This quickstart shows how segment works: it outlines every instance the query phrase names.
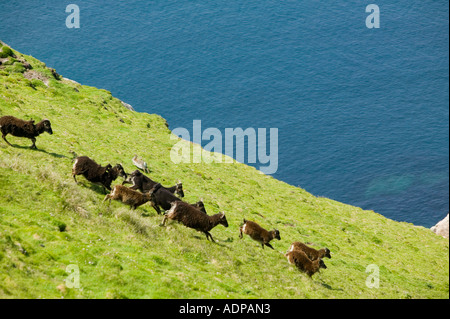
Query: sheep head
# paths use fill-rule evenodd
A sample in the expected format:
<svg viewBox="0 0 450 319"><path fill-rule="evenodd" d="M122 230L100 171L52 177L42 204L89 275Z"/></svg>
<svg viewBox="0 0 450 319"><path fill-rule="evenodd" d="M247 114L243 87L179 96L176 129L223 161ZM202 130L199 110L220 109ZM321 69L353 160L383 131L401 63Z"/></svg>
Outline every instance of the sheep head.
<svg viewBox="0 0 450 319"><path fill-rule="evenodd" d="M50 121L47 119L43 119L45 120L40 121L35 127L38 133L41 134L44 132L46 132L51 135L53 134L53 133ZM32 125L34 125L35 120L31 120L29 121L28 122Z"/></svg>
<svg viewBox="0 0 450 319"><path fill-rule="evenodd" d="M53 133L50 121L47 119L46 119L42 121L44 129L48 134L52 135Z"/></svg>
<svg viewBox="0 0 450 319"><path fill-rule="evenodd" d="M327 267L321 258L320 260L319 258L319 270L320 268L327 269Z"/></svg>
<svg viewBox="0 0 450 319"><path fill-rule="evenodd" d="M127 175L122 165L121 164L117 164L113 169L116 171L117 175L122 177L126 179L127 177Z"/></svg>
<svg viewBox="0 0 450 319"><path fill-rule="evenodd" d="M176 185L175 193L179 195L182 199L184 197L184 193L181 181L178 181Z"/></svg>
<svg viewBox="0 0 450 319"><path fill-rule="evenodd" d="M223 212L221 212L219 217L219 224L223 225L224 227L228 227L228 223L225 215Z"/></svg>
<svg viewBox="0 0 450 319"><path fill-rule="evenodd" d="M280 234L279 230L275 229L274 228L271 232L274 239L275 238L279 240L281 240Z"/></svg>

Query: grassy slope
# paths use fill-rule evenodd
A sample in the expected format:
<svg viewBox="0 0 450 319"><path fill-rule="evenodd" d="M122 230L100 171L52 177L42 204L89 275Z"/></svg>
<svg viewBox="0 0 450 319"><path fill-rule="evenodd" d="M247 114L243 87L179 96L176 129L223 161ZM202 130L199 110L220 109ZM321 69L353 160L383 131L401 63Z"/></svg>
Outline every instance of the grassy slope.
<svg viewBox="0 0 450 319"><path fill-rule="evenodd" d="M327 199L314 197L306 191L261 174L253 168L242 164L172 164L169 153L174 142L165 121L160 116L128 111L109 92L63 80L56 80L42 62L14 51L17 58L24 57L36 70L50 80L48 87L40 81L24 79L20 63L0 67L0 116L11 115L34 120L50 118L55 135L42 134L37 141L38 151L28 149L31 141L10 136L9 141L17 147L9 147L0 139L0 298L341 298L449 298L449 256L448 241L423 228L390 220L376 213ZM114 201L109 208L104 204L102 190L79 177L80 185L74 183L70 172L74 155L88 155L102 164L121 162L129 173L134 169L130 159L135 153L146 158L152 171L149 176L169 186L181 178L189 203L203 197L209 214L225 211L230 227L219 226L211 231L217 244L207 241L204 235L173 222L164 228L158 226L162 219L146 204L134 212ZM279 228L282 240L273 242L273 247L284 253L292 241L312 242L318 247L328 246L334 258L325 260L328 268L311 279L295 270L278 251L263 249L249 238L238 239L239 227L244 217L258 222L266 228ZM77 264L81 270L81 289L69 288L64 285L68 264ZM380 287L371 289L366 286L366 268L371 263L380 267Z"/></svg>

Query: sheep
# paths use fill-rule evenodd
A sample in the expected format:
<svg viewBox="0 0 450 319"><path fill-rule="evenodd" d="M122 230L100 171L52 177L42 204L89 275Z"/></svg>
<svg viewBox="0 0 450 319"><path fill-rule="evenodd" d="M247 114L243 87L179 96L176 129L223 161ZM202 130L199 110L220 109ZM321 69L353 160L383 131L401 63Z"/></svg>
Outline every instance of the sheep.
<svg viewBox="0 0 450 319"><path fill-rule="evenodd" d="M116 180L118 176L126 178L127 176L122 166L118 163L114 168L109 164L105 167L103 167L95 162L95 161L86 156L80 156L75 159L74 164L72 170L72 174L75 181L78 184L76 177L78 175L82 175L89 181L93 183L101 185L105 189L111 191L111 185L112 181Z"/></svg>
<svg viewBox="0 0 450 319"><path fill-rule="evenodd" d="M279 231L276 229L269 231L266 230L256 223L252 221L248 221L244 219L244 223L240 228L239 238L243 239L243 233L248 235L254 240L261 243L263 249L265 245L273 249L274 249L270 244L270 240L275 239L281 240Z"/></svg>
<svg viewBox="0 0 450 319"><path fill-rule="evenodd" d="M104 202L109 199L109 203L112 200L118 200L125 204L130 205L130 208L134 210L138 207L150 201L151 201L151 193L141 193L121 185L115 185L112 190L111 193L106 195L103 201Z"/></svg>
<svg viewBox="0 0 450 319"><path fill-rule="evenodd" d="M315 248L310 247L303 243L299 242L295 242L293 243L292 243L288 252L291 251L296 250L303 251L308 257L311 261L324 258L324 257L331 258L331 254L329 249L327 248L323 248L319 250L313 249Z"/></svg>
<svg viewBox="0 0 450 319"><path fill-rule="evenodd" d="M159 182L158 184L154 185L150 192L152 195L152 205L158 214L161 214L161 208L166 211L170 209L173 202L183 201L182 200L163 187ZM200 201L194 204L188 204L193 206L201 211L205 214L207 214L203 201Z"/></svg>
<svg viewBox="0 0 450 319"><path fill-rule="evenodd" d="M172 202L181 201L181 199L162 187L163 186L159 183L155 185L154 185L151 191L150 192L152 196L152 200L153 206L157 213L161 215L161 208L167 211L171 208L171 204Z"/></svg>
<svg viewBox="0 0 450 319"><path fill-rule="evenodd" d="M205 206L203 200L201 200L193 204L190 204L200 210L202 212L206 214L207 214Z"/></svg>
<svg viewBox="0 0 450 319"><path fill-rule="evenodd" d="M37 149L36 144L36 137L45 132L52 135L53 133L50 121L46 119L42 120L38 124L34 124L34 120L27 121L11 116L4 116L0 118L0 130L2 134L2 137L8 145L13 146L7 141L6 136L10 134L17 137L24 137L30 139L33 143L30 149Z"/></svg>
<svg viewBox="0 0 450 319"><path fill-rule="evenodd" d="M220 224L224 226L224 227L228 227L228 223L225 215L223 212L210 216L209 216L202 212L198 209L187 203L180 201L172 202L170 210L164 215L164 218L160 226L165 226L168 219L176 220L182 223L186 227L195 229L204 233L205 233L207 240L211 239L212 242L215 242L212 236L209 232L211 229Z"/></svg>
<svg viewBox="0 0 450 319"><path fill-rule="evenodd" d="M184 196L184 194L183 187L181 181L178 181L177 184L171 187L163 187L167 190L172 193L177 195L181 198L185 197Z"/></svg>
<svg viewBox="0 0 450 319"><path fill-rule="evenodd" d="M142 192L148 192L158 183L152 180L148 177L138 170L133 171L128 177L121 185L130 184L134 184L130 188L134 190L138 190ZM182 198L184 197L184 193L182 184L179 180L178 183L174 186L166 188L167 187L162 187L164 188L173 194L176 194Z"/></svg>
<svg viewBox="0 0 450 319"><path fill-rule="evenodd" d="M144 172L149 173L149 170L147 164L144 160L140 159L138 159L138 155L137 157L136 153L132 159L133 164L140 169L142 169Z"/></svg>
<svg viewBox="0 0 450 319"><path fill-rule="evenodd" d="M285 255L287 258L289 263L294 265L301 271L306 273L310 277L320 270L320 268L327 269L327 267L322 259L318 259L311 261L308 257L303 251L297 250L293 250L286 253Z"/></svg>

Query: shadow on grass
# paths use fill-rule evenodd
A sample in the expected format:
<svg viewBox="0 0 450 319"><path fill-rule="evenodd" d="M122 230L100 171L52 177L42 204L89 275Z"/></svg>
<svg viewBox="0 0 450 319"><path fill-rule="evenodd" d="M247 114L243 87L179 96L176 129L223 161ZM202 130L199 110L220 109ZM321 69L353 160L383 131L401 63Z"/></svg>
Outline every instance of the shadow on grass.
<svg viewBox="0 0 450 319"><path fill-rule="evenodd" d="M87 180L83 180L83 181L78 180L77 184L78 186L87 188L95 192L100 195L104 195L104 196L110 193L109 191L102 186L91 183ZM79 175L81 176L77 176L78 178L83 175ZM75 184L75 181L74 182Z"/></svg>
<svg viewBox="0 0 450 319"><path fill-rule="evenodd" d="M67 156L55 153L49 152L45 151L47 150L37 149L33 149L29 147L31 146L25 146L14 144L12 144L12 147L16 148L29 150L32 151L45 153L54 157L59 158L68 158Z"/></svg>
<svg viewBox="0 0 450 319"><path fill-rule="evenodd" d="M334 288L328 284L322 281L320 284L325 288L330 290L337 291L343 291L343 289L341 288Z"/></svg>
<svg viewBox="0 0 450 319"><path fill-rule="evenodd" d="M214 238L214 242L210 241L211 240L206 239L206 236L193 235L193 237L199 240L204 240L208 242L210 242L224 248L230 249L229 245L223 244L229 242L227 238L227 240L222 240L215 238L217 237L212 237Z"/></svg>
<svg viewBox="0 0 450 319"><path fill-rule="evenodd" d="M100 186L95 184L91 184L88 186L85 185L85 186L95 192L101 195L105 195L104 196L110 193L107 189L102 186Z"/></svg>

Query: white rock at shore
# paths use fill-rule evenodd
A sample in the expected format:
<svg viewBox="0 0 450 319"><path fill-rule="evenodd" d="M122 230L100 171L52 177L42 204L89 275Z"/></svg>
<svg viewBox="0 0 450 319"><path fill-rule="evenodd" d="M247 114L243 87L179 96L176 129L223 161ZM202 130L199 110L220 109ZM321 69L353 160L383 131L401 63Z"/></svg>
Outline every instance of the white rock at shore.
<svg viewBox="0 0 450 319"><path fill-rule="evenodd" d="M431 230L436 233L436 234L444 237L448 239L449 237L449 214L447 214L447 216L442 220L435 225L436 226L431 227Z"/></svg>
<svg viewBox="0 0 450 319"><path fill-rule="evenodd" d="M129 104L122 101L121 100L122 105L128 109L132 111L134 111L134 108Z"/></svg>

